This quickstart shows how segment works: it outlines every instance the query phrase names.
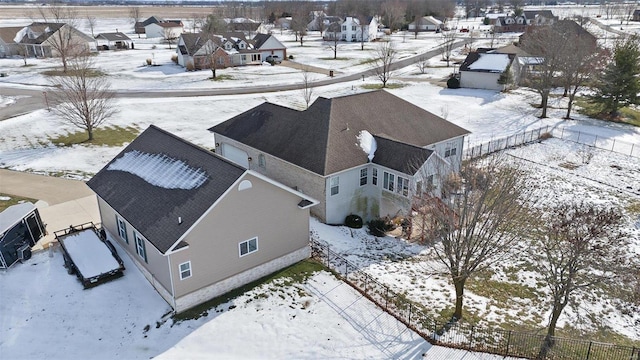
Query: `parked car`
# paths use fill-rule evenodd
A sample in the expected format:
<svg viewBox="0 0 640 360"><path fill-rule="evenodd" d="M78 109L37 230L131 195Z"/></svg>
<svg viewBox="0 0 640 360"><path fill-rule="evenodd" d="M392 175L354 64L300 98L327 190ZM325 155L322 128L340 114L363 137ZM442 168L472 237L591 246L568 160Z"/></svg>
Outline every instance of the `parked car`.
<svg viewBox="0 0 640 360"><path fill-rule="evenodd" d="M469 29L467 28L461 28L460 31L462 33L468 33L469 31Z"/></svg>
<svg viewBox="0 0 640 360"><path fill-rule="evenodd" d="M265 61L272 64L280 64L282 60L276 55L270 55L266 57Z"/></svg>

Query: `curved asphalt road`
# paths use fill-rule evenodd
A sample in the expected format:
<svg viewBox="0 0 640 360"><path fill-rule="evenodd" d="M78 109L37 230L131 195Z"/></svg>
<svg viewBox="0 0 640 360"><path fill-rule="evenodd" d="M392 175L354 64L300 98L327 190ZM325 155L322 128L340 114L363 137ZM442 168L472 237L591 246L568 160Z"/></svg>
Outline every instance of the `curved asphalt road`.
<svg viewBox="0 0 640 360"><path fill-rule="evenodd" d="M137 91L117 90L116 97L125 98L147 98L170 97L192 97L259 93L283 91L300 89L303 84L285 84L283 85L275 85L219 89L175 90L156 91L152 90ZM9 96L18 96L17 101L9 106L0 107L0 121L47 107L45 91L46 87L35 89L0 88L0 95ZM357 80L376 74L375 69L369 69L364 71L344 76L340 76L312 82L311 86L316 87ZM442 54L439 47L433 50L397 61L392 64L391 70L396 70L418 62L421 58L430 58ZM454 48L464 45L468 40L461 40L454 43Z"/></svg>

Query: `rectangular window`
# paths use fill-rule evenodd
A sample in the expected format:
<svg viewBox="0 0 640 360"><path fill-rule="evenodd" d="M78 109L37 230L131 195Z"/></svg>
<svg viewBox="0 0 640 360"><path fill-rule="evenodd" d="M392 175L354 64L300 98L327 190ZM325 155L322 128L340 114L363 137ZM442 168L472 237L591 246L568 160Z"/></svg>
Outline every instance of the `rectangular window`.
<svg viewBox="0 0 640 360"><path fill-rule="evenodd" d="M453 143L448 143L446 144L444 157L446 158L450 156L455 156L457 152L457 150L455 146L456 144L452 142Z"/></svg>
<svg viewBox="0 0 640 360"><path fill-rule="evenodd" d="M338 194L339 192L339 177L335 176L337 177L334 177L330 178L330 193L332 196Z"/></svg>
<svg viewBox="0 0 640 360"><path fill-rule="evenodd" d="M368 181L368 169L366 168L364 168L360 170L360 186L366 185Z"/></svg>
<svg viewBox="0 0 640 360"><path fill-rule="evenodd" d="M405 178L398 176L397 179L397 184L396 193L400 193L404 196L408 196L409 182L409 180Z"/></svg>
<svg viewBox="0 0 640 360"><path fill-rule="evenodd" d="M192 276L191 266L191 262L187 260L187 262L180 264L179 267L180 279L183 280L188 278Z"/></svg>
<svg viewBox="0 0 640 360"><path fill-rule="evenodd" d="M356 26L352 26L352 31L356 31Z"/></svg>
<svg viewBox="0 0 640 360"><path fill-rule="evenodd" d="M378 174L377 168L372 168L372 185L373 185L377 186Z"/></svg>
<svg viewBox="0 0 640 360"><path fill-rule="evenodd" d="M128 245L128 239L126 227L126 224L123 219L122 219L117 216L116 216L118 231L118 233L121 239L125 241Z"/></svg>
<svg viewBox="0 0 640 360"><path fill-rule="evenodd" d="M352 40L355 40L356 38L356 34L352 34Z"/></svg>
<svg viewBox="0 0 640 360"><path fill-rule="evenodd" d="M259 154L258 159L258 163L259 167L264 168L266 168L266 163L265 156L263 154Z"/></svg>
<svg viewBox="0 0 640 360"><path fill-rule="evenodd" d="M217 59L217 63L220 65L224 65L225 61L224 58L221 57Z"/></svg>
<svg viewBox="0 0 640 360"><path fill-rule="evenodd" d="M343 25L342 27L342 31L346 31L346 25Z"/></svg>
<svg viewBox="0 0 640 360"><path fill-rule="evenodd" d="M241 55L241 59L244 63L246 60L246 55L242 54L244 55Z"/></svg>
<svg viewBox="0 0 640 360"><path fill-rule="evenodd" d="M383 188L389 191L394 191L395 185L395 175L384 171L383 176Z"/></svg>
<svg viewBox="0 0 640 360"><path fill-rule="evenodd" d="M146 262L147 262L146 249L144 239L141 238L138 233L134 232L134 236L136 245L136 253Z"/></svg>
<svg viewBox="0 0 640 360"><path fill-rule="evenodd" d="M239 243L239 251L240 257L244 256L257 251L258 249L258 241L257 237L256 237L243 242Z"/></svg>

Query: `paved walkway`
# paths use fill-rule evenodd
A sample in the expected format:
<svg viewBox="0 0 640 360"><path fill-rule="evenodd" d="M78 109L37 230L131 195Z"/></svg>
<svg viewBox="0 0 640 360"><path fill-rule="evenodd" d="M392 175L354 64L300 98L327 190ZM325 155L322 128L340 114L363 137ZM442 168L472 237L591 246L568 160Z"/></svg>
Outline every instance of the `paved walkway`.
<svg viewBox="0 0 640 360"><path fill-rule="evenodd" d="M95 195L83 181L73 180L0 169L0 194L4 194L31 198L38 200L36 204L43 221L46 225L47 235L40 240L32 250L37 251L48 247L50 243L55 242L54 232L71 226L89 222L99 223L101 221Z"/></svg>
<svg viewBox="0 0 640 360"><path fill-rule="evenodd" d="M31 198L44 201L49 205L53 205L93 195L93 193L83 181L64 179L51 176L46 176L27 173L23 172L0 169L0 193L11 195Z"/></svg>

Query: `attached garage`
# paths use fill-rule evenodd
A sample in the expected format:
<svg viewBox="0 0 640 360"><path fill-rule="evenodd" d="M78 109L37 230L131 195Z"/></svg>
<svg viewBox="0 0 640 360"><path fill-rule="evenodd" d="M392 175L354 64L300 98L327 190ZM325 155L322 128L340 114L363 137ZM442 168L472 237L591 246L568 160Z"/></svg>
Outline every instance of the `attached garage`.
<svg viewBox="0 0 640 360"><path fill-rule="evenodd" d="M31 248L45 233L45 227L41 219L37 208L31 203L24 203L11 206L5 210L0 215L0 268L7 268L19 261L28 259L31 254Z"/></svg>

